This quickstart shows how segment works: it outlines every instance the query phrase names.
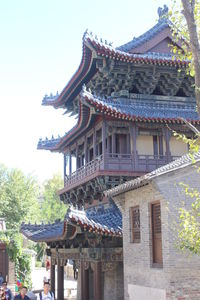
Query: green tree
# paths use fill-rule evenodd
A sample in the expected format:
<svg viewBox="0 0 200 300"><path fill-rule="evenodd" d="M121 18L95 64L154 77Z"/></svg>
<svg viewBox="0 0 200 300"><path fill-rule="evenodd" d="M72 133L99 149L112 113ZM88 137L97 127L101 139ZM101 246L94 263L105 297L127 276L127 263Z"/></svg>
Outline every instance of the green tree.
<svg viewBox="0 0 200 300"><path fill-rule="evenodd" d="M181 221L177 223L178 232L178 236L177 245L181 250L189 250L191 253L200 255L200 191L196 188L192 188L188 185L187 181L178 183L183 190L186 199L190 199L191 206L187 202L187 200L183 201L183 205L179 209L179 221ZM200 132L191 124L186 121L186 123L190 129L194 131L196 139L189 139L183 135L175 132L173 132L174 136L178 139L184 142L189 145L189 149L190 149L189 153L191 160L194 165L194 171L200 174L200 167L196 166L195 153L199 152L200 138Z"/></svg>
<svg viewBox="0 0 200 300"><path fill-rule="evenodd" d="M25 176L20 170L16 169L8 169L4 166L0 165L0 216L6 218L6 224L8 229L19 230L20 225L23 221L26 222L30 221L35 222L37 218L39 212L38 195L38 186L36 181L30 176Z"/></svg>
<svg viewBox="0 0 200 300"><path fill-rule="evenodd" d="M177 0L172 0L173 6L172 4L172 9L169 13L170 17L171 15L173 33L175 38L182 42L182 47L183 51L175 46L174 49L174 53L179 54L180 59L187 59L190 61L189 66L189 74L195 77L195 95L197 106L197 110L200 115L200 0L183 0L175 1Z"/></svg>
<svg viewBox="0 0 200 300"><path fill-rule="evenodd" d="M43 199L41 207L41 219L45 222L53 222L57 219L59 219L63 220L66 213L67 207L64 203L60 201L58 194L58 190L62 188L63 186L63 181L62 177L58 174L55 174L52 179L47 180L44 184Z"/></svg>
<svg viewBox="0 0 200 300"><path fill-rule="evenodd" d="M186 59L189 61L187 73L195 77L195 95L198 114L200 115L200 0L172 0L172 8L169 14L171 17L173 34L175 41L177 40L182 41L182 49L173 46L173 51L181 60ZM180 210L179 239L178 243L180 248L185 250L186 249L193 253L200 254L200 194L197 189L193 189L186 183L180 183L185 191L186 197L190 197L194 200L192 204L189 208L184 204ZM185 120L184 120L187 125L195 134L197 140L189 140L184 137L178 137L189 144L191 157L195 164L195 160L193 154L199 150L200 132L192 125ZM196 172L199 172L198 168Z"/></svg>
<svg viewBox="0 0 200 300"><path fill-rule="evenodd" d="M21 170L15 169L9 169L2 165L0 165L0 216L6 218L6 223L7 229L5 232L1 231L0 234L0 240L6 241L8 253L11 260L15 262L16 271L17 279L21 279L27 286L30 286L30 256L23 252L23 240L22 236L19 232L20 226L23 221L26 222L30 221L33 222L38 219L39 210L38 197L38 191L39 191L37 183L31 176L25 176Z"/></svg>

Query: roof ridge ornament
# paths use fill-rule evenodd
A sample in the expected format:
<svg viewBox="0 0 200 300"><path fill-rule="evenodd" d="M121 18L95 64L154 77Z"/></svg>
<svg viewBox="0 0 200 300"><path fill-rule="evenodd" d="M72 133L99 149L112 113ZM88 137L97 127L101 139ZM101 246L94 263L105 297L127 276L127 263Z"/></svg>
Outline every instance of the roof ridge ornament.
<svg viewBox="0 0 200 300"><path fill-rule="evenodd" d="M88 30L87 28L83 35L83 41L84 41L88 38L96 42L97 43L103 44L112 48L113 48L113 42L111 42L105 39L105 40L102 38L98 37L98 35L93 33L93 32Z"/></svg>
<svg viewBox="0 0 200 300"><path fill-rule="evenodd" d="M165 3L163 7L164 8L160 7L158 8L157 12L159 17L159 21L163 19L169 18L168 17L168 13L169 9L167 5Z"/></svg>

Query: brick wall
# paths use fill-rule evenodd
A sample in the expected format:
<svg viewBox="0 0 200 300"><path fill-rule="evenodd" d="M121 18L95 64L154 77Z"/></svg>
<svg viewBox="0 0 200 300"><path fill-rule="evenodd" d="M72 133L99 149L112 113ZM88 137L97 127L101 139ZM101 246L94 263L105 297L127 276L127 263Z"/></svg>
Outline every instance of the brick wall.
<svg viewBox="0 0 200 300"><path fill-rule="evenodd" d="M145 300L156 300L155 295L159 295L159 300L167 300L188 299L193 300L200 299L200 257L189 255L178 250L176 246L177 236L177 231L176 229L178 217L178 209L184 199L188 206L191 201L180 188L179 183L184 181L190 184L191 187L198 187L200 190L200 174L197 174L193 167L189 167L186 169L178 170L158 177L148 185L115 197L115 201L119 206L123 214L123 240L124 262L124 288L125 292L124 299L126 300L130 299L139 300L145 298ZM163 268L152 268L152 248L150 218L150 203L160 200L161 206L162 240L163 264ZM129 208L136 205L140 206L141 243L137 244L130 243L130 229Z"/></svg>
<svg viewBox="0 0 200 300"><path fill-rule="evenodd" d="M103 282L104 288L104 294L103 299L106 300L123 300L124 295L123 276L123 263L121 262L115 264L114 268L111 268L111 270L106 270L108 271L103 272L104 276L104 284Z"/></svg>

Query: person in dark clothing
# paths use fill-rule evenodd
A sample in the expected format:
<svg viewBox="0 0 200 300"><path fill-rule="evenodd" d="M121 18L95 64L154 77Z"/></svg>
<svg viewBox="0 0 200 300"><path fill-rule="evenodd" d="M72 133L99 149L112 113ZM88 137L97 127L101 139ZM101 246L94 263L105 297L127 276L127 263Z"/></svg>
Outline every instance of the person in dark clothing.
<svg viewBox="0 0 200 300"><path fill-rule="evenodd" d="M13 300L13 295L11 291L7 286L7 281L3 281L2 286L4 290L6 298L6 300Z"/></svg>
<svg viewBox="0 0 200 300"><path fill-rule="evenodd" d="M14 297L14 300L30 300L30 298L26 295L27 293L27 287L23 286L21 289L19 294Z"/></svg>
<svg viewBox="0 0 200 300"><path fill-rule="evenodd" d="M6 300L5 292L3 287L0 287L0 300Z"/></svg>
<svg viewBox="0 0 200 300"><path fill-rule="evenodd" d="M1 287L4 280L2 273L1 271L0 274L0 285Z"/></svg>

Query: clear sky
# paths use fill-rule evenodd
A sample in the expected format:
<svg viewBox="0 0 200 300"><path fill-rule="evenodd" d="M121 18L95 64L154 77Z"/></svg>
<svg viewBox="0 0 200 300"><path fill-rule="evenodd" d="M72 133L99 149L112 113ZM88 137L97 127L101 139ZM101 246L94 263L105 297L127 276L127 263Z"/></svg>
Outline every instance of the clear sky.
<svg viewBox="0 0 200 300"><path fill-rule="evenodd" d="M55 110L51 107L41 106L42 99L45 94L61 92L78 67L81 60L82 50L82 35L87 28L95 34L102 38L112 42L114 46L118 46L131 40L155 25L157 18L157 8L165 4L169 5L170 0L163 1L155 0L73 0L0 0L0 135L0 162L9 167L16 167L27 173L31 173L40 180L51 178L54 173L63 171L63 154L56 154L46 151L36 149L39 138L62 135L75 124L74 120L64 115L62 109Z"/></svg>

